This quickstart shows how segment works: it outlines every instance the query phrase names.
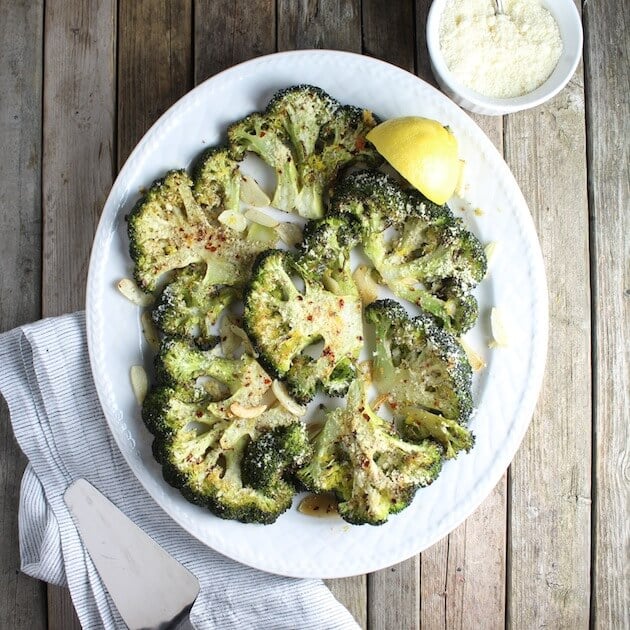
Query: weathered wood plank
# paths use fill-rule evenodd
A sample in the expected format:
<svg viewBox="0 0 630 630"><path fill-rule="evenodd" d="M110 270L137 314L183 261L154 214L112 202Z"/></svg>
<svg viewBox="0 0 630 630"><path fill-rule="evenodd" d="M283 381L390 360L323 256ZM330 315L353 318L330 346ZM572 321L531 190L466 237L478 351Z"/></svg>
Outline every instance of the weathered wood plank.
<svg viewBox="0 0 630 630"><path fill-rule="evenodd" d="M2 188L0 217L0 332L39 318L41 287L41 182L40 178L43 15L43 2L0 0L0 119L0 180ZM6 405L0 397L0 537L3 541L0 550L0 627L21 630L29 628L45 628L47 618L45 585L21 573L18 537L18 502L20 482L26 461L15 442Z"/></svg>
<svg viewBox="0 0 630 630"><path fill-rule="evenodd" d="M277 0L277 50L286 50L310 48L326 48L361 52L361 3L356 0L302 0L298 2L291 0ZM338 600L346 606L362 628L367 627L367 576L357 576L350 578L326 581L327 585Z"/></svg>
<svg viewBox="0 0 630 630"><path fill-rule="evenodd" d="M131 151L144 134L165 110L192 87L192 0L168 0L150 1L120 0L118 12L118 108L117 164L121 167Z"/></svg>
<svg viewBox="0 0 630 630"><path fill-rule="evenodd" d="M368 575L368 628L376 630L386 630L392 628L415 628L419 626L420 574L419 557L415 556L395 566ZM364 0L362 4L363 52L413 72L415 64L415 39L412 1L406 0L384 3L377 0Z"/></svg>
<svg viewBox="0 0 630 630"><path fill-rule="evenodd" d="M113 151L115 108L115 34L116 8L115 1L75 0L71 2L47 4L45 26L43 165L42 169L44 240L42 307L44 317L83 308L85 285L91 243L98 218L112 182L115 158Z"/></svg>
<svg viewBox="0 0 630 630"><path fill-rule="evenodd" d="M229 67L252 58L272 53L276 51L276 4L274 0L216 0L208 2L195 2L195 49L194 53L195 63L195 85Z"/></svg>
<svg viewBox="0 0 630 630"><path fill-rule="evenodd" d="M440 628L464 628L469 627L500 628L504 626L505 609L507 478L505 474L491 494L471 517L444 540L424 552L421 558L420 585L421 593L421 625L423 629ZM425 27L427 14L431 3L427 0L415 0L417 50L416 63L418 76L435 85L435 80L431 73L426 41ZM470 115L502 153L503 149L503 121L501 117L489 117Z"/></svg>
<svg viewBox="0 0 630 630"><path fill-rule="evenodd" d="M368 628L376 630L388 630L394 628L418 628L420 621L420 556L415 556L396 565L368 575Z"/></svg>
<svg viewBox="0 0 630 630"><path fill-rule="evenodd" d="M322 48L361 52L361 2L354 0L277 0L277 47L278 51L309 48Z"/></svg>
<svg viewBox="0 0 630 630"><path fill-rule="evenodd" d="M116 4L114 0L75 0L71 2L46 4L45 16L44 100L42 191L43 195L43 227L42 312L45 317L82 308L91 241L99 215L112 181L114 162L115 78L115 40ZM49 626L50 630L80 628L66 590L49 588Z"/></svg>
<svg viewBox="0 0 630 630"><path fill-rule="evenodd" d="M447 537L421 554L421 626L424 630L436 628L473 628L496 629L504 627L505 611L506 543L506 476L504 476L492 493L467 520Z"/></svg>
<svg viewBox="0 0 630 630"><path fill-rule="evenodd" d="M415 63L415 36L413 0L397 0L385 3L379 0L362 0L363 53L391 63L414 73Z"/></svg>
<svg viewBox="0 0 630 630"><path fill-rule="evenodd" d="M628 628L630 624L630 572L628 568L630 553L630 485L628 476L630 433L630 218L628 208L630 197L630 74L628 70L630 51L630 8L627 3L604 2L594 6L584 2L586 50L585 60L588 134L591 261L594 354L594 441L593 570L591 622L593 628Z"/></svg>
<svg viewBox="0 0 630 630"><path fill-rule="evenodd" d="M546 374L541 396L532 424L510 469L510 532L507 603L507 622L513 628L585 628L589 624L591 473L591 382L589 256L584 104L581 66L568 87L550 102L536 109L507 116L505 128L506 156L533 214L545 261L549 291L550 329Z"/></svg>

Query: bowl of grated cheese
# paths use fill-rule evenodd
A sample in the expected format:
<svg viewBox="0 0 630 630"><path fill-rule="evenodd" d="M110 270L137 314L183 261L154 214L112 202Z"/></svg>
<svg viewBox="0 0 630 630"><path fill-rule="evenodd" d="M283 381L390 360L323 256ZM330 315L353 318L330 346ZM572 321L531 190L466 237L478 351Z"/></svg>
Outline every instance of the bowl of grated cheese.
<svg viewBox="0 0 630 630"><path fill-rule="evenodd" d="M494 0L434 0L428 15L426 31L429 52L433 73L442 90L461 107L473 112L488 115L503 115L537 106L550 99L563 89L573 75L580 60L583 37L581 19L573 0L503 0L504 13L496 14Z"/></svg>

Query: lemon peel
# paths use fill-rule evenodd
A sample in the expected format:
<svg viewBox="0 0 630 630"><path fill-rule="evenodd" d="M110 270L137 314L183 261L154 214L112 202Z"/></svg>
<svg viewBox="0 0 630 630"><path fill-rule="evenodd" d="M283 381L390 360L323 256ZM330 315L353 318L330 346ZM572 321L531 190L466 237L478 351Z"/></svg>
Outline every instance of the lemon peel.
<svg viewBox="0 0 630 630"><path fill-rule="evenodd" d="M429 199L437 204L442 205L454 194L461 177L462 163L459 158L457 140L451 130L435 120L414 116L388 119L367 133L367 138L394 169Z"/></svg>

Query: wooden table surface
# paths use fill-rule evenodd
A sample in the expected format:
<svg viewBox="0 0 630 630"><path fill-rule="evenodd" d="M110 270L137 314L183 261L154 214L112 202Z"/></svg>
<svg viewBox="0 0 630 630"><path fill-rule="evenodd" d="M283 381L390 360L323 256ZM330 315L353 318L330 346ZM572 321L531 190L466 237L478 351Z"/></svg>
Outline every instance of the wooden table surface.
<svg viewBox="0 0 630 630"><path fill-rule="evenodd" d="M482 506L457 530L419 556L378 573L328 582L335 595L349 608L361 626L375 629L440 628L629 628L629 354L630 350L629 63L630 4L616 0L576 2L584 20L584 59L570 83L555 99L539 108L501 118L474 117L506 158L528 201L544 252L550 295L550 338L545 382L530 429L508 472ZM43 317L81 309L92 236L112 181L134 145L163 111L199 82L236 63L259 55L298 48L329 48L360 52L387 60L432 83L423 31L430 0L118 0L0 0L0 331ZM17 510L20 479L25 462L12 437L4 404L0 424L0 629L71 629L78 625L66 590L47 586L19 573Z"/></svg>

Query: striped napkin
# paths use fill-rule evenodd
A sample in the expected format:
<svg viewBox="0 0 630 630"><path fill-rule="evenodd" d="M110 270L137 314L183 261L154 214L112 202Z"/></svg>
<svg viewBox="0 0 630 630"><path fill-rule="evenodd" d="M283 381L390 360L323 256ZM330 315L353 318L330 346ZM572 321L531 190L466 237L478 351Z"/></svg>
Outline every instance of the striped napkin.
<svg viewBox="0 0 630 630"><path fill-rule="evenodd" d="M347 610L336 600L321 581L284 578L249 568L226 558L206 547L183 530L156 505L128 468L109 432L96 395L88 361L84 313L77 313L28 325L0 335L0 391L7 401L16 438L29 460L21 485L19 516L19 534L22 571L34 577L58 585L68 586L83 628L125 628L80 539L62 497L67 486L78 477L87 479L158 543L196 575L201 585L201 591L191 613L191 620L198 629L264 628L355 629L357 625Z"/></svg>

